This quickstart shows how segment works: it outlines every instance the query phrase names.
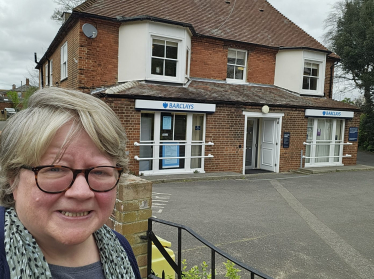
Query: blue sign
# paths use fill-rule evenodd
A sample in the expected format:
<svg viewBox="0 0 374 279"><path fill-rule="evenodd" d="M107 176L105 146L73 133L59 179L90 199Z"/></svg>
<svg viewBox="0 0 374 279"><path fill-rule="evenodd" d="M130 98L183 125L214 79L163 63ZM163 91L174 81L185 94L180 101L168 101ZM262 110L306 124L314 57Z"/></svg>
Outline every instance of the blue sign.
<svg viewBox="0 0 374 279"><path fill-rule="evenodd" d="M358 139L358 127L350 127L349 130L349 137L348 141L357 141Z"/></svg>
<svg viewBox="0 0 374 279"><path fill-rule="evenodd" d="M201 126L195 126L195 130L198 131L202 130L201 129Z"/></svg>

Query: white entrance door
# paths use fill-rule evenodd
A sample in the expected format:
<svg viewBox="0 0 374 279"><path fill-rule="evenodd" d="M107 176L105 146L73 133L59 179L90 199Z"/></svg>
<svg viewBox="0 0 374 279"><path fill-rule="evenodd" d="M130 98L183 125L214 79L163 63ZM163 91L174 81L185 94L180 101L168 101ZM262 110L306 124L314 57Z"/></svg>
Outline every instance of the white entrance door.
<svg viewBox="0 0 374 279"><path fill-rule="evenodd" d="M277 131L276 127L277 123L277 119L267 119L262 119L261 154L261 169L263 169L274 172L276 169L276 156L277 144L276 137Z"/></svg>

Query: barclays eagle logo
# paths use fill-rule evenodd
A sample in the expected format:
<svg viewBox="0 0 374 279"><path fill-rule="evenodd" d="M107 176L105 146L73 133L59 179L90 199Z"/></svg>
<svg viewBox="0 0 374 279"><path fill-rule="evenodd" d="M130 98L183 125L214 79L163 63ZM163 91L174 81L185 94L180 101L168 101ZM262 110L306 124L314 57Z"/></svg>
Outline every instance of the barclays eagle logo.
<svg viewBox="0 0 374 279"><path fill-rule="evenodd" d="M326 111L323 111L323 115L326 115Z"/></svg>
<svg viewBox="0 0 374 279"><path fill-rule="evenodd" d="M164 101L163 106L165 109L168 107L168 103L166 102L165 103Z"/></svg>

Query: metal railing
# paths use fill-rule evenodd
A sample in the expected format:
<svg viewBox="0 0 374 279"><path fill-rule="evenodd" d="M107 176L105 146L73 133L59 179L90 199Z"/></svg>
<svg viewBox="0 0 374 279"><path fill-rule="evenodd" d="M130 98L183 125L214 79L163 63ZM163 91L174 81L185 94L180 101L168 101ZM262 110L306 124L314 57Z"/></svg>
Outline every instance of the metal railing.
<svg viewBox="0 0 374 279"><path fill-rule="evenodd" d="M306 159L315 159L334 158L348 158L353 156L349 154L344 155L340 155L336 156L335 155L327 156L307 156L303 155L303 150L301 150L300 163L300 169L304 168L303 167L303 160ZM338 143L340 142L322 141L321 143L321 141L317 143L313 143L303 142L303 145L310 146L315 146L332 145L339 146L352 145L352 143L348 142L346 143L342 142Z"/></svg>
<svg viewBox="0 0 374 279"><path fill-rule="evenodd" d="M147 252L148 256L147 261L147 278L151 279L155 279L159 278L152 273L152 242L157 248L173 269L177 275L178 279L183 279L182 266L182 230L187 232L211 250L211 279L215 279L216 254L218 254L250 273L250 278L254 279L256 274L259 278L268 279L274 279L268 276L245 264L235 259L228 254L223 251L207 241L200 236L191 229L185 226L152 217L148 219L148 243ZM152 229L152 222L157 222L169 226L173 227L178 228L178 263L175 262L167 252L160 242L157 238ZM162 279L166 278L165 277L164 272L162 275Z"/></svg>

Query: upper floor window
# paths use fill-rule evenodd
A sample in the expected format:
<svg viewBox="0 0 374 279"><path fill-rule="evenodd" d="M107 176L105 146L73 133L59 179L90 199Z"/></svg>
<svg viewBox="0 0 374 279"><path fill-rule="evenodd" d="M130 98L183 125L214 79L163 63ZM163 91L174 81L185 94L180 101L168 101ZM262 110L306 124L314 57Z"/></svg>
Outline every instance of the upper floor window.
<svg viewBox="0 0 374 279"><path fill-rule="evenodd" d="M49 75L49 85L52 86L53 86L53 60L50 60Z"/></svg>
<svg viewBox="0 0 374 279"><path fill-rule="evenodd" d="M227 79L230 81L245 81L246 73L246 55L247 55L246 51L237 50L233 49L229 49L228 51L227 68Z"/></svg>
<svg viewBox="0 0 374 279"><path fill-rule="evenodd" d="M318 63L308 62L304 62L304 63L303 84L302 89L307 90L317 90L318 86L319 72L319 65Z"/></svg>
<svg viewBox="0 0 374 279"><path fill-rule="evenodd" d="M65 43L61 48L61 80L62 80L68 77L68 73L67 68L68 67L67 62L67 58L68 54L67 49L67 42L65 42Z"/></svg>
<svg viewBox="0 0 374 279"><path fill-rule="evenodd" d="M157 75L173 77L177 77L178 50L178 43L173 41L157 39L153 38L152 41L152 47L151 70L151 75Z"/></svg>
<svg viewBox="0 0 374 279"><path fill-rule="evenodd" d="M44 80L45 86L48 86L48 75L49 77L48 72L48 61L45 66L45 82Z"/></svg>

